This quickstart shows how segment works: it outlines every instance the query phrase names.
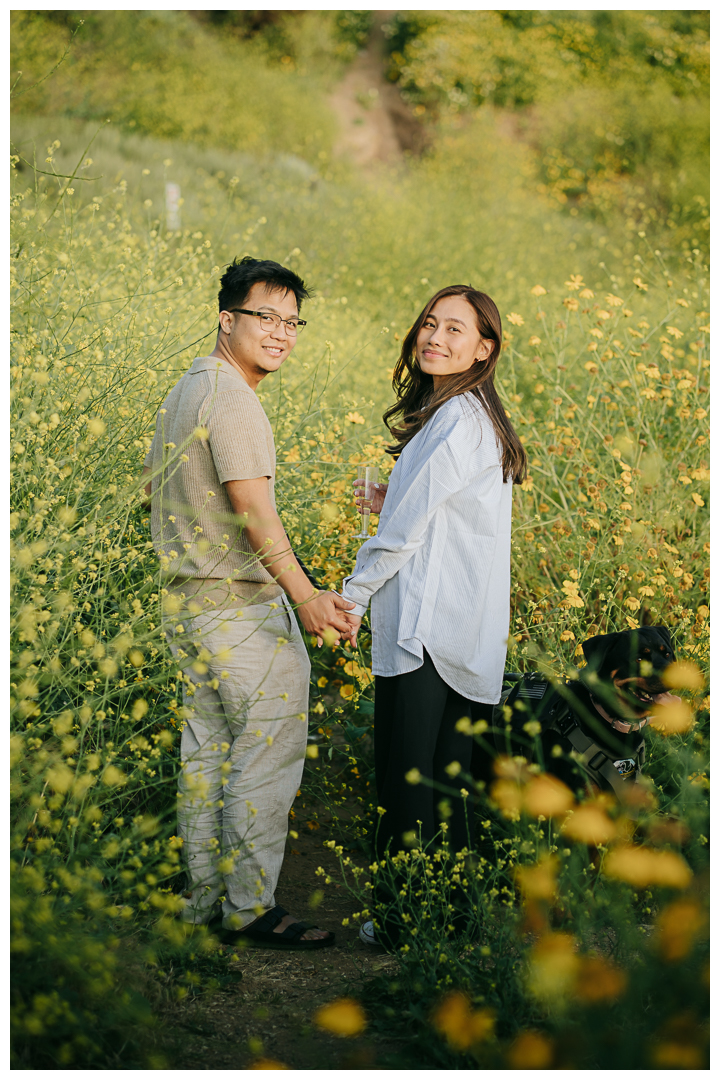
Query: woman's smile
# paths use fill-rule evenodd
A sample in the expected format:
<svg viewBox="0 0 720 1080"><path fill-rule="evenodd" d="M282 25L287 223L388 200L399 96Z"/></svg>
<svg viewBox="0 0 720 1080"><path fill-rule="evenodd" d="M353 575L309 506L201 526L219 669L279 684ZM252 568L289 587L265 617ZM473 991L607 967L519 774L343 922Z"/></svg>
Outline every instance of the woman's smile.
<svg viewBox="0 0 720 1080"><path fill-rule="evenodd" d="M439 380L451 375L466 371L476 362L483 362L492 350L493 343L484 340L480 335L474 310L467 300L459 296L445 296L438 300L432 307L418 333L416 344L416 357L421 370L432 376L436 387Z"/></svg>

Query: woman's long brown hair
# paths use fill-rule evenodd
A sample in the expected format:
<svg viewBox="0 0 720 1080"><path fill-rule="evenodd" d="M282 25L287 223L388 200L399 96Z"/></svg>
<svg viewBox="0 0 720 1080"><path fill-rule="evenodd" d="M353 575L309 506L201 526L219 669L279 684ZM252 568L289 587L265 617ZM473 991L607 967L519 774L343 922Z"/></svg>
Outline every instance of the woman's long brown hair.
<svg viewBox="0 0 720 1080"><path fill-rule="evenodd" d="M403 343L400 356L393 373L393 388L397 394L398 401L384 413L383 420L397 443L387 449L395 458L445 402L458 395L470 392L484 404L502 449L503 482L523 483L527 474L527 455L518 436L508 418L494 386L494 374L502 346L502 328L500 315L495 304L489 296L465 284L442 288L429 301L409 331ZM416 346L418 334L435 303L445 296L460 296L474 308L480 338L493 342L493 349L486 361L472 364L470 370L445 377L438 389L434 391L432 375L422 372L416 357Z"/></svg>

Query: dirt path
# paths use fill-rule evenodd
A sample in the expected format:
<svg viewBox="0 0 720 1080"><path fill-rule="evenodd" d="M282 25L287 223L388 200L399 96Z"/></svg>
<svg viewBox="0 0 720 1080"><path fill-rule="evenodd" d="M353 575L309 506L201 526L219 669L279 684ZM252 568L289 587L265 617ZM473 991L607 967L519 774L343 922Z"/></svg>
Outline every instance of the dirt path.
<svg viewBox="0 0 720 1080"><path fill-rule="evenodd" d="M364 986L382 972L391 972L399 961L379 948L363 945L357 935L357 921L351 918L359 904L342 886L325 886L314 872L319 865L335 870L334 861L323 843L331 831L317 807L297 805L293 826L299 839L289 839L277 893L278 902L298 917L336 932L336 944L331 948L309 952L298 952L247 949L229 969L242 974L240 980L219 991L203 994L166 1007L159 1017L162 1032L160 1043L177 1068L188 1069L248 1068L261 1059L279 1062L292 1069L343 1069L372 1068L378 1061L402 1052L402 1042L364 1035L346 1040L318 1030L311 1021L318 1008L342 996L358 998ZM349 928L341 926L344 918L351 919Z"/></svg>
<svg viewBox="0 0 720 1080"><path fill-rule="evenodd" d="M396 86L385 81L384 37L381 26L393 13L389 11L380 11L376 13L366 49L360 52L331 96L330 102L339 120L340 132L334 149L337 156L346 157L362 168L371 170L380 165L399 165L407 154L419 154L427 147L428 140L424 129L402 98Z"/></svg>

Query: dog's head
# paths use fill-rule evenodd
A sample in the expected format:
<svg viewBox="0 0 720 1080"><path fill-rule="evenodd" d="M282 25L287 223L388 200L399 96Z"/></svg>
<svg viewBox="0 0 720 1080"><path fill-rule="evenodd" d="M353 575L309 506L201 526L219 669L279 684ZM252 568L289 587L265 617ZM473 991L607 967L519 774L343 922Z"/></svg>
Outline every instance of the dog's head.
<svg viewBox="0 0 720 1080"><path fill-rule="evenodd" d="M675 659L669 632L664 626L645 626L636 629L594 636L581 644L587 663L580 676L583 683L608 707L630 719L639 719L647 715L658 697L667 693L662 677L663 672ZM608 688L615 687L610 696L603 692L603 687Z"/></svg>

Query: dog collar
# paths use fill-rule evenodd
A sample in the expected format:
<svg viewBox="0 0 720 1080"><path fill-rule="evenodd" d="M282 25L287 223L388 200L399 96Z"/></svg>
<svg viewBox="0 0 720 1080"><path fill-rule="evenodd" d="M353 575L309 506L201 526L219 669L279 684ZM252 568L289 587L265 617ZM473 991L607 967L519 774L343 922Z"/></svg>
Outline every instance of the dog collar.
<svg viewBox="0 0 720 1080"><path fill-rule="evenodd" d="M614 729L624 733L640 730L648 723L650 717L646 717L637 723L633 724L619 720L621 719L611 717L597 700L591 694L591 700L595 708L599 713Z"/></svg>

